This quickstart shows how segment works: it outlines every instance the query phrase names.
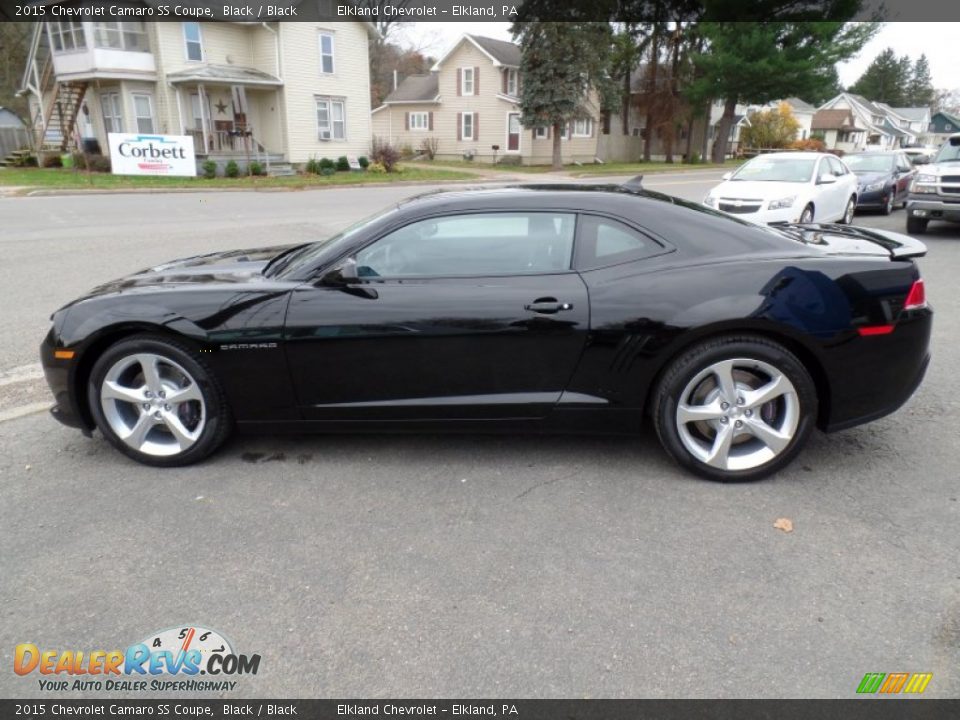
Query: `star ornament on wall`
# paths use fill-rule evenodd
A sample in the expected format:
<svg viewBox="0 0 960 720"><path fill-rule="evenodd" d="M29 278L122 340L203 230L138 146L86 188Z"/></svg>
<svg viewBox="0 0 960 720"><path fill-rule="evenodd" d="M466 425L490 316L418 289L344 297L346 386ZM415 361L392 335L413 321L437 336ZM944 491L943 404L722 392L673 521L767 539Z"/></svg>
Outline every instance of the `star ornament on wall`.
<svg viewBox="0 0 960 720"><path fill-rule="evenodd" d="M227 107L225 103L221 99L215 106L218 111L218 114L225 114Z"/></svg>

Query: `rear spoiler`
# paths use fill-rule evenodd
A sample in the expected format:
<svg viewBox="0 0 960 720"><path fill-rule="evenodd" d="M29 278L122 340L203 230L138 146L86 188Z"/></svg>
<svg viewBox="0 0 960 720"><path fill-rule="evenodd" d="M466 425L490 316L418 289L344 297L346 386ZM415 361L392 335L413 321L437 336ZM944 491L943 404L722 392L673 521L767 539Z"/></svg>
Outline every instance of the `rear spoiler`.
<svg viewBox="0 0 960 720"><path fill-rule="evenodd" d="M883 230L847 225L820 223L822 224L782 224L782 226L802 232L806 236L804 242L816 245L830 245L829 241L825 236L839 236L852 239L866 241L887 251L892 259L919 257L926 256L927 248L925 244L907 235ZM780 227L779 223L773 227Z"/></svg>

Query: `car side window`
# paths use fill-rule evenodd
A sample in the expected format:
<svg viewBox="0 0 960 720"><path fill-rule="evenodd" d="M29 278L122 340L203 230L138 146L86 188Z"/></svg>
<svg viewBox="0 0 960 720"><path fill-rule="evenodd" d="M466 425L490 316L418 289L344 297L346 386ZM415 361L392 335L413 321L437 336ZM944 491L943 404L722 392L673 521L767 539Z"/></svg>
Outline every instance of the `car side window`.
<svg viewBox="0 0 960 720"><path fill-rule="evenodd" d="M484 276L564 272L570 270L576 214L551 212L492 212L453 215L426 219L412 223L390 233L358 252L356 258L358 276L392 278L417 277Z"/></svg>
<svg viewBox="0 0 960 720"><path fill-rule="evenodd" d="M579 224L577 244L577 270L587 270L632 261L659 254L664 250L663 246L644 234L616 220L600 216L582 215Z"/></svg>
<svg viewBox="0 0 960 720"><path fill-rule="evenodd" d="M828 164L829 162L830 170L833 175L840 177L848 173L844 165L837 159L830 156L827 160Z"/></svg>
<svg viewBox="0 0 960 720"><path fill-rule="evenodd" d="M907 172L912 170L912 165L904 153L897 156L897 169L902 172Z"/></svg>
<svg viewBox="0 0 960 720"><path fill-rule="evenodd" d="M831 168L829 164L828 158L822 158L819 167L817 177L817 182L819 182L825 177L832 173Z"/></svg>

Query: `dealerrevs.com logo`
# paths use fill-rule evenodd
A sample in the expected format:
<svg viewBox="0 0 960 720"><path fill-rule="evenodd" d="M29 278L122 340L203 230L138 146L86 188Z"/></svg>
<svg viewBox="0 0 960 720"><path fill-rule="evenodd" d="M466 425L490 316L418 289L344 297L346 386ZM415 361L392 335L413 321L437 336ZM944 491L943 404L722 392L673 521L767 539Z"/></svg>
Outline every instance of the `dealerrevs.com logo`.
<svg viewBox="0 0 960 720"><path fill-rule="evenodd" d="M103 650L45 649L33 643L17 644L14 656L14 672L21 676L38 675L39 690L50 691L229 691L235 688L237 681L226 678L244 675L256 675L261 661L260 654L237 654L231 643L219 632L197 626L183 626L157 632L123 650Z"/></svg>

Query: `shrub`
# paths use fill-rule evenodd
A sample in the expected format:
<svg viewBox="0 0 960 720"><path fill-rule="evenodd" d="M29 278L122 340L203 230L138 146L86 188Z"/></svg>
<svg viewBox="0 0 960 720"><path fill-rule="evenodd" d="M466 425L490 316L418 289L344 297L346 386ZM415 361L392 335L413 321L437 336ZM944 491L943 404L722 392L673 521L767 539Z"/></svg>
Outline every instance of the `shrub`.
<svg viewBox="0 0 960 720"><path fill-rule="evenodd" d="M350 171L350 164L348 158L345 156L340 156L336 162L336 171Z"/></svg>
<svg viewBox="0 0 960 720"><path fill-rule="evenodd" d="M422 140L420 147L420 153L426 156L428 160L434 160L438 150L439 140L435 137L429 137Z"/></svg>
<svg viewBox="0 0 960 720"><path fill-rule="evenodd" d="M261 176L266 174L266 173L262 165L257 161L251 161L248 168L250 175L257 176Z"/></svg>
<svg viewBox="0 0 960 720"><path fill-rule="evenodd" d="M226 164L224 173L226 177L233 178L238 177L240 173L238 164L235 160L231 160Z"/></svg>
<svg viewBox="0 0 960 720"><path fill-rule="evenodd" d="M203 176L208 179L214 179L217 175L217 171L218 167L216 162L212 160L207 160L202 163L202 168Z"/></svg>
<svg viewBox="0 0 960 720"><path fill-rule="evenodd" d="M832 154L838 157L842 157L846 154L844 150L840 149L828 149L824 151L831 154Z"/></svg>
<svg viewBox="0 0 960 720"><path fill-rule="evenodd" d="M310 158L306 163L304 167L304 172L311 174L319 174L319 164L316 158Z"/></svg>
<svg viewBox="0 0 960 720"><path fill-rule="evenodd" d="M790 106L782 102L778 107L753 113L748 118L750 124L741 131L741 144L746 147L761 149L777 149L787 147L796 136L799 129L799 123L793 115Z"/></svg>
<svg viewBox="0 0 960 720"><path fill-rule="evenodd" d="M367 169L370 163L369 159L365 156L360 156L358 159L358 163L363 169Z"/></svg>
<svg viewBox="0 0 960 720"><path fill-rule="evenodd" d="M320 176L330 176L335 174L335 169L331 167L324 167L320 169Z"/></svg>
<svg viewBox="0 0 960 720"><path fill-rule="evenodd" d="M109 157L102 155L93 155L89 157L88 163L90 171L106 173L111 172L112 166Z"/></svg>
<svg viewBox="0 0 960 720"><path fill-rule="evenodd" d="M320 159L318 165L320 170L328 169L333 170L336 168L336 163L332 160L325 157Z"/></svg>
<svg viewBox="0 0 960 720"><path fill-rule="evenodd" d="M72 165L74 169L81 170L86 169L86 157L83 153L75 152L71 154L72 160Z"/></svg>
<svg viewBox="0 0 960 720"><path fill-rule="evenodd" d="M60 155L46 155L43 160L42 164L44 168L58 168L63 166L63 164Z"/></svg>
<svg viewBox="0 0 960 720"><path fill-rule="evenodd" d="M386 168L383 163L379 162L374 162L369 165L367 169L369 173L376 174L384 174L388 172Z"/></svg>
<svg viewBox="0 0 960 720"><path fill-rule="evenodd" d="M702 162L701 157L699 153L692 153L690 159L690 164L699 164Z"/></svg>
<svg viewBox="0 0 960 720"><path fill-rule="evenodd" d="M820 139L816 138L810 138L806 139L794 141L789 147L795 150L810 151L823 152L826 147L825 143Z"/></svg>
<svg viewBox="0 0 960 720"><path fill-rule="evenodd" d="M498 165L509 166L518 166L522 165L522 158L518 155L504 155L499 158Z"/></svg>
<svg viewBox="0 0 960 720"><path fill-rule="evenodd" d="M371 156L373 161L383 166L385 172L393 172L396 164L400 158L400 152L388 142L378 138L374 138Z"/></svg>

